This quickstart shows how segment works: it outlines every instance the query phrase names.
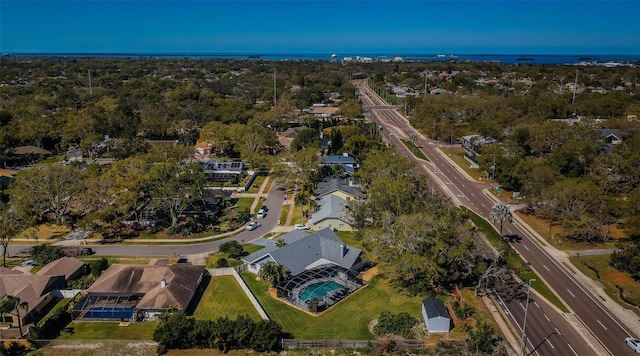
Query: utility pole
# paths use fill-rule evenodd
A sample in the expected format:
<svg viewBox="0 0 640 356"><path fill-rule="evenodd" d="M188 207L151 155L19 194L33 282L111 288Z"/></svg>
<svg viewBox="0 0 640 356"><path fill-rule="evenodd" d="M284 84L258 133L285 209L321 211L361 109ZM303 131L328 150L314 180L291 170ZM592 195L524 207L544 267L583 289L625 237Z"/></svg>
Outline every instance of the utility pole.
<svg viewBox="0 0 640 356"><path fill-rule="evenodd" d="M572 101L572 105L575 101L576 94L577 88L578 71L578 70L576 70L576 75L574 85Z"/></svg>
<svg viewBox="0 0 640 356"><path fill-rule="evenodd" d="M523 324L521 342L521 350L520 355L523 356L526 348L526 323L530 298L531 283L537 279L529 279L528 283L527 298L526 302L524 319Z"/></svg>
<svg viewBox="0 0 640 356"><path fill-rule="evenodd" d="M92 88L91 79L90 70L88 70L88 75L89 85L90 95L92 95Z"/></svg>

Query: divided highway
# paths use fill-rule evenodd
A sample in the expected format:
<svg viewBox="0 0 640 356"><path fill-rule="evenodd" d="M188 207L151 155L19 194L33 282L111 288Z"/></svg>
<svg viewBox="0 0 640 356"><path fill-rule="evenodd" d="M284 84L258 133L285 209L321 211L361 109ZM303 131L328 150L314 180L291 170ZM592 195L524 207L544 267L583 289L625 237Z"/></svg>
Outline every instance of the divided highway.
<svg viewBox="0 0 640 356"><path fill-rule="evenodd" d="M559 329L564 329L560 320L551 321L551 314L558 314L551 311L543 312L539 305L544 304L539 300L528 308L527 328L528 342L527 349L541 355L579 355L592 354L633 355L632 350L625 344L624 339L629 336L637 337L638 330L630 330L614 315L607 310L601 302L549 254L524 227L517 223L513 224L505 223L503 228L504 234L518 237L512 245L544 281L563 301L574 312L566 317L572 319L574 314L600 343L594 342L594 350L584 348L585 341L579 339L567 344L566 333ZM420 135L413 141L425 154L430 162L418 160L418 164L436 181L443 191L448 191L449 195L456 204L463 205L483 217L488 217L494 202L483 192L491 187L486 184L470 180L456 168L450 160L446 158L435 142ZM416 131L402 115L391 106L387 105L366 86L366 82L362 81L358 86L361 98L370 119L383 127L383 135L386 141L395 145L398 150L413 158L411 153L398 138L408 139ZM520 329L524 318L524 304L505 300L504 305L509 305L508 314ZM534 350L541 341L540 347Z"/></svg>

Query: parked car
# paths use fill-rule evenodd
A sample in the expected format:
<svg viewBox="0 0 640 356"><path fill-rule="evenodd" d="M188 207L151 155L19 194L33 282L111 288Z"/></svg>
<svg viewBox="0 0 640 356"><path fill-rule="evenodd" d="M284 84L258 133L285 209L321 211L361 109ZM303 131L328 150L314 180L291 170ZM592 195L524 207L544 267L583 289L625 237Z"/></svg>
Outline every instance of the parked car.
<svg viewBox="0 0 640 356"><path fill-rule="evenodd" d="M265 211L263 212L268 212L268 207L265 205L264 204L261 208L261 210Z"/></svg>
<svg viewBox="0 0 640 356"><path fill-rule="evenodd" d="M260 219L264 218L266 215L266 211L264 209L260 209L257 214L256 217Z"/></svg>
<svg viewBox="0 0 640 356"><path fill-rule="evenodd" d="M629 337L625 339L625 341L636 353L640 354L640 340L639 340L635 338Z"/></svg>
<svg viewBox="0 0 640 356"><path fill-rule="evenodd" d="M261 225L260 223L256 221L251 221L253 222L249 222L246 227L246 230L251 231L255 229Z"/></svg>
<svg viewBox="0 0 640 356"><path fill-rule="evenodd" d="M80 249L79 255L93 255L95 253L92 248L85 247Z"/></svg>
<svg viewBox="0 0 640 356"><path fill-rule="evenodd" d="M307 230L309 229L308 225L304 224L298 224L294 225L294 227L296 230Z"/></svg>

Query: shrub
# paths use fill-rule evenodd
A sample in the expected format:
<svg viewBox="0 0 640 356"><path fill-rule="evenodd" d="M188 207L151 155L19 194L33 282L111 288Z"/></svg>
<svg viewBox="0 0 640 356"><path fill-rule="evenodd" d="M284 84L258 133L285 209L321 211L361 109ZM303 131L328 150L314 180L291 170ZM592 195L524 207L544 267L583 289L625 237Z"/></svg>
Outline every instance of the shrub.
<svg viewBox="0 0 640 356"><path fill-rule="evenodd" d="M216 262L216 267L220 268L229 267L229 263L228 263L227 259L223 258L219 258Z"/></svg>
<svg viewBox="0 0 640 356"><path fill-rule="evenodd" d="M388 311L383 311L378 318L378 322L374 328L374 333L377 335L381 335L392 334L401 336L408 339L412 339L415 338L413 327L420 322L418 319L411 316L407 312L402 312L398 314L393 314Z"/></svg>

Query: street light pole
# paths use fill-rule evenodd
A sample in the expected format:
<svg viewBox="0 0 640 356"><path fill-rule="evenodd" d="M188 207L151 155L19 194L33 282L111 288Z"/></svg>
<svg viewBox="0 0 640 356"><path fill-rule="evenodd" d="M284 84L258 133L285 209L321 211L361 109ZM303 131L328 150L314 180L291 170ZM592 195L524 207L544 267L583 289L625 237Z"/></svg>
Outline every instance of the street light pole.
<svg viewBox="0 0 640 356"><path fill-rule="evenodd" d="M523 324L522 330L521 345L521 350L520 355L523 356L526 348L526 323L530 298L531 283L537 279L529 279L528 283L527 298L526 302L524 319Z"/></svg>

